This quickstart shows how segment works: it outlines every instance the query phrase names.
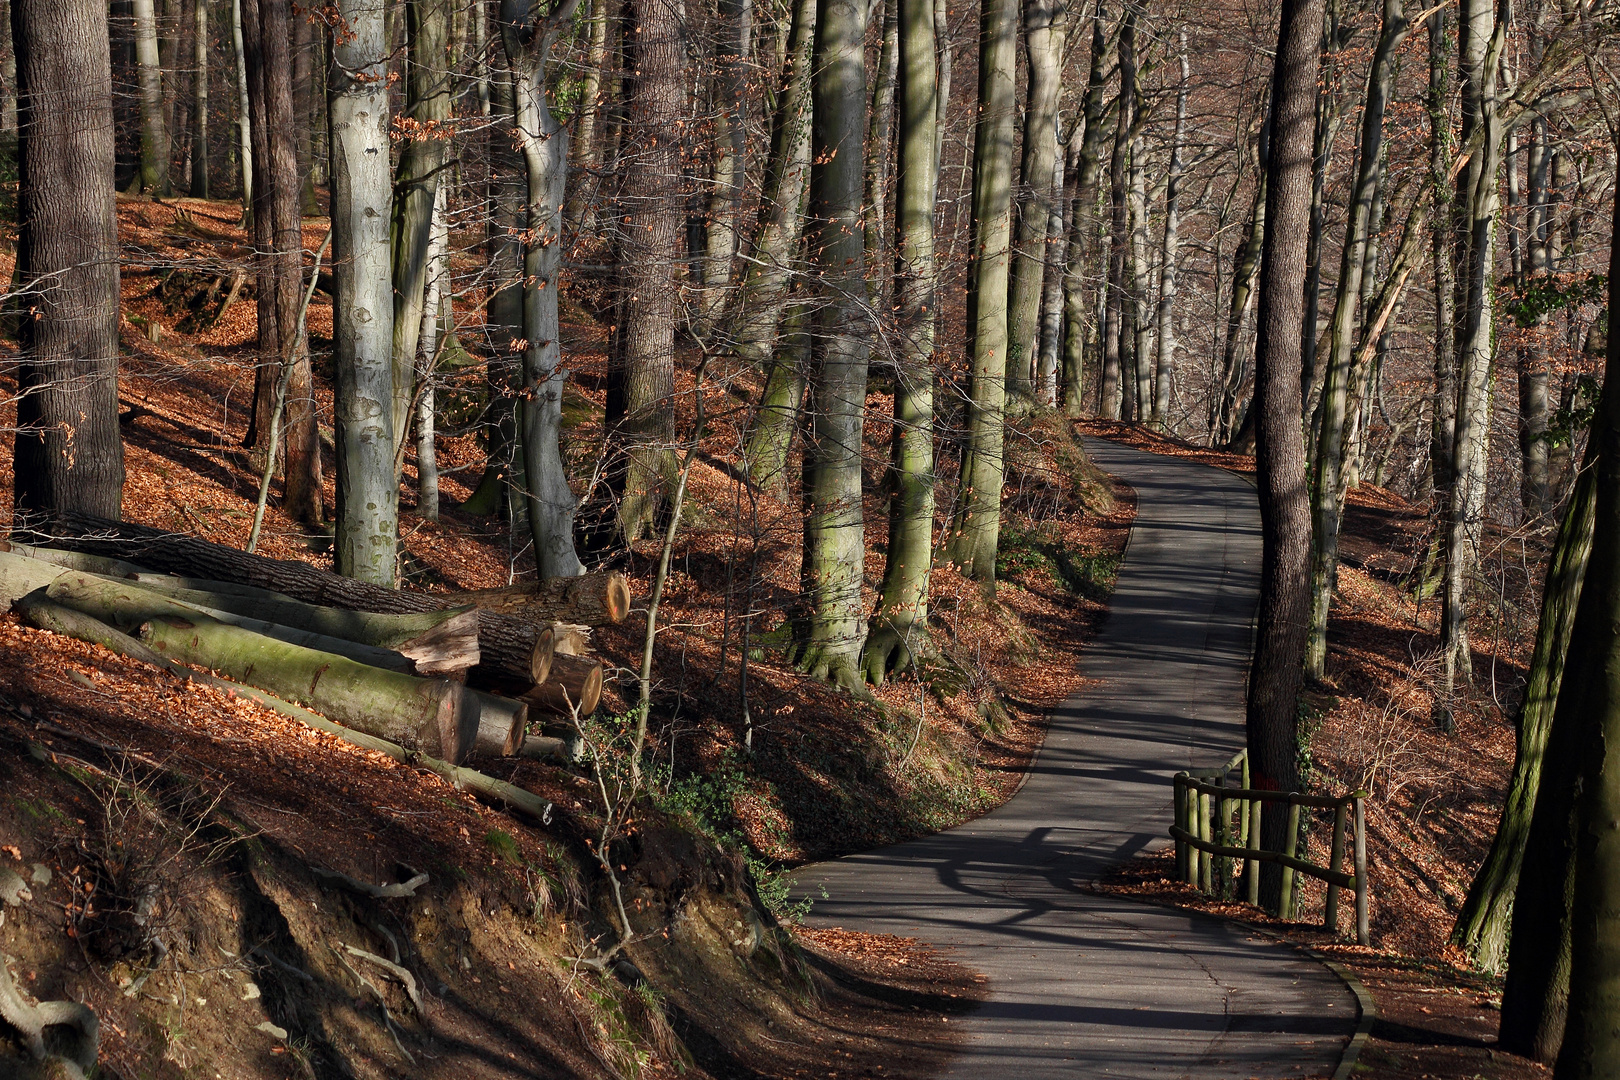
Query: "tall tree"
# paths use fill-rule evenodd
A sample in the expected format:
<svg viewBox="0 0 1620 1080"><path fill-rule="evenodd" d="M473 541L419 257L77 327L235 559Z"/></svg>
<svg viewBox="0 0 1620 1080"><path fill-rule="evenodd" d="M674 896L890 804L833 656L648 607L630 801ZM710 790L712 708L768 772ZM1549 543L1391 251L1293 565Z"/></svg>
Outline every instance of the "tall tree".
<svg viewBox="0 0 1620 1080"><path fill-rule="evenodd" d="M1128 391L1134 391L1134 379L1124 368L1123 347L1126 331L1123 325L1126 311L1129 229L1127 194L1128 155L1136 108L1137 78L1136 28L1138 15L1135 5L1127 3L1119 39L1120 88L1116 106L1116 124L1114 144L1109 169L1110 191L1109 200L1112 212L1106 289L1103 307L1103 354L1100 391L1102 416L1107 419L1131 419L1126 397Z"/></svg>
<svg viewBox="0 0 1620 1080"><path fill-rule="evenodd" d="M171 195L170 175L170 142L164 114L163 67L159 54L157 15L154 0L132 0L136 65L139 79L141 134L140 163L134 190L164 197Z"/></svg>
<svg viewBox="0 0 1620 1080"><path fill-rule="evenodd" d="M12 0L10 22L16 50L19 139L18 242L14 284L34 316L20 320L17 425L14 452L14 504L18 525L66 509L117 520L120 515L124 462L117 412L120 251L117 233L110 53L105 5L98 0Z"/></svg>
<svg viewBox="0 0 1620 1080"><path fill-rule="evenodd" d="M408 51L404 112L397 122L404 136L395 181L392 230L394 404L392 425L397 440L404 442L409 426L426 292L432 263L428 256L433 230L434 211L444 166L452 99L448 58L451 0L411 0L405 5Z"/></svg>
<svg viewBox="0 0 1620 1080"><path fill-rule="evenodd" d="M306 350L298 339L302 284L302 236L299 200L300 185L291 76L292 0L243 0L243 22L254 141L253 224L258 263L258 361L253 412L246 441L259 454L265 453L283 364L293 364L285 395L284 510L296 521L317 525L323 518L320 453L313 379Z"/></svg>
<svg viewBox="0 0 1620 1080"><path fill-rule="evenodd" d="M1393 88L1395 57L1409 30L1402 0L1384 0L1381 33L1368 75L1355 182L1350 194L1335 306L1331 322L1320 409L1311 502L1314 531L1310 633L1306 653L1306 674L1320 680L1326 673L1328 617L1337 577L1340 526L1347 487L1345 474L1347 455L1346 425L1356 325L1369 258L1369 238L1375 233L1374 208L1383 168L1383 131L1385 115Z"/></svg>
<svg viewBox="0 0 1620 1080"><path fill-rule="evenodd" d="M866 0L818 0L813 85L813 119L809 238L817 300L804 461L805 518L801 594L808 604L803 640L795 658L802 671L853 689L863 685L858 661L866 634L866 613L861 593L865 556L861 454L871 332L865 310L863 199L865 156L863 142L867 98L864 48L867 26Z"/></svg>
<svg viewBox="0 0 1620 1080"><path fill-rule="evenodd" d="M574 546L573 525L577 501L568 483L561 456L562 400L566 374L561 368L560 327L557 292L562 256L562 213L567 171L567 134L551 112L547 100L547 67L557 36L571 21L579 0L566 0L542 17L528 0L501 0L502 38L512 75L515 131L522 150L527 184L522 279L523 358L518 398L518 428L522 453L527 512L539 575L543 578L573 576L582 571ZM668 43L657 24L644 26L643 47L650 40ZM644 54L640 62L651 67L658 62Z"/></svg>
<svg viewBox="0 0 1620 1080"><path fill-rule="evenodd" d="M1026 409L1033 403L1033 366L1039 334L1040 297L1045 268L1050 209L1058 194L1053 190L1054 160L1057 154L1057 118L1062 62L1066 47L1068 15L1064 0L1024 0L1025 52L1028 72L1020 183L1017 198L1018 241L1013 265L1008 317L1008 347L1006 353L1006 391L1010 400Z"/></svg>
<svg viewBox="0 0 1620 1080"><path fill-rule="evenodd" d="M673 472L674 352L677 292L675 277L681 246L686 204L678 133L688 108L684 0L632 0L635 34L621 157L615 259L619 287L610 348L612 367L608 419L615 454L623 457L613 470L619 503L618 524L624 539L637 539L651 527Z"/></svg>
<svg viewBox="0 0 1620 1080"><path fill-rule="evenodd" d="M1182 178L1182 147L1187 117L1187 101L1190 76L1186 28L1180 29L1178 55L1180 78L1177 88L1175 120L1165 192L1165 221L1162 247L1160 289L1158 308L1158 337L1152 420L1155 427L1162 431L1170 430L1169 417L1176 345L1174 315L1177 292L1177 265L1179 245L1180 189Z"/></svg>
<svg viewBox="0 0 1620 1080"><path fill-rule="evenodd" d="M1261 590L1255 648L1250 673L1246 720L1252 783L1260 789L1294 791L1300 788L1297 723L1309 605L1310 516L1306 493L1301 410L1301 342L1306 249L1308 244L1318 63L1324 0L1283 0L1272 81L1264 240L1259 282L1254 402L1257 474L1262 538ZM1263 845L1272 850L1283 850L1286 819L1280 814L1265 818ZM1274 908L1280 896L1280 871L1261 875L1262 898Z"/></svg>
<svg viewBox="0 0 1620 1080"><path fill-rule="evenodd" d="M236 74L239 182L245 222L251 217L253 201L253 144L249 78L243 16L243 0L232 0L232 40Z"/></svg>
<svg viewBox="0 0 1620 1080"><path fill-rule="evenodd" d="M714 72L711 84L714 109L714 163L707 211L706 246L699 324L704 333L721 314L728 297L738 245L738 231L747 162L747 120L744 69L752 46L753 0L718 0Z"/></svg>
<svg viewBox="0 0 1620 1080"><path fill-rule="evenodd" d="M194 0L194 53L192 135L190 158L190 193L194 198L210 198L209 146L209 35L208 0Z"/></svg>
<svg viewBox="0 0 1620 1080"><path fill-rule="evenodd" d="M899 8L899 142L896 209L897 243L895 276L898 349L894 383L894 424L889 481L893 486L888 549L878 609L864 647L863 666L869 680L880 684L888 673L909 668L928 648L928 588L933 549L934 487L932 357L938 316L934 218L937 189L937 58L933 0L895 0Z"/></svg>
<svg viewBox="0 0 1620 1080"><path fill-rule="evenodd" d="M334 28L328 100L330 113L334 304L335 427L337 447L335 565L339 573L378 584L391 585L395 582L399 488L394 465L396 445L392 348L394 308L389 264L392 187L389 170L388 46L382 0L342 0L337 9L342 24Z"/></svg>
<svg viewBox="0 0 1620 1080"><path fill-rule="evenodd" d="M1499 59L1506 27L1495 20L1494 0L1464 0L1460 14L1459 59L1462 87L1462 139L1480 136L1480 147L1470 156L1461 176L1463 200L1458 225L1466 277L1461 291L1463 326L1457 342L1458 399L1453 454L1453 484L1446 506L1445 572L1440 631L1448 691L1456 676L1472 681L1471 650L1466 622L1467 593L1482 538L1490 431L1491 377L1495 351L1494 298L1498 185L1501 156L1497 93Z"/></svg>
<svg viewBox="0 0 1620 1080"><path fill-rule="evenodd" d="M971 360L966 442L950 550L952 561L974 580L993 587L1000 528L1000 509L1004 475L1005 405L1008 340L1008 289L1011 248L1011 192L1013 147L1016 129L1016 45L1019 15L1017 0L987 0L982 4L979 58L979 102L973 160L972 223L972 266L970 270L967 325L971 338Z"/></svg>
<svg viewBox="0 0 1620 1080"><path fill-rule="evenodd" d="M1076 162L1069 172L1073 179L1066 194L1070 204L1068 249L1064 262L1063 406L1069 416L1080 416L1083 406L1085 352L1093 323L1086 285L1098 248L1096 203L1101 170L1101 150L1107 134L1107 59L1110 50L1107 15L1100 0L1091 12L1092 38L1087 86L1081 107L1081 129Z"/></svg>

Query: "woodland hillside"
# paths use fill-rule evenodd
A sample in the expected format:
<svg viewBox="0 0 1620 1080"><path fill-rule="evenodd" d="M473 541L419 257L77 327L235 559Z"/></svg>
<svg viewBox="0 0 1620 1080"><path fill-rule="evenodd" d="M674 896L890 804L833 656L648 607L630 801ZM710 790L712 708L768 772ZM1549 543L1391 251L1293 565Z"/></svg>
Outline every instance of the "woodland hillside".
<svg viewBox="0 0 1620 1080"><path fill-rule="evenodd" d="M1583 1078L1620 1072L1620 841L1599 826L1620 813L1620 681L1620 346L1611 334L1619 116L1615 12L1604 2L1244 0L555 0L0 0L0 380L1 660L0 1062L75 1075L378 1075L934 1075L963 1043L952 1018L988 992L981 976L920 942L801 927L784 869L956 826L1010 799L1040 748L1044 715L1071 694L1127 547L1136 495L1090 463L1083 438L1113 438L1253 476L1263 544L1243 773L1264 797L1366 791L1371 944L1316 943L1358 964L1423 975L1393 995L1467 990L1467 1030L1435 1033L1414 1016L1367 1061L1395 1076L1494 1067ZM1193 897L1153 854L1099 885L1301 930L1326 897L1268 860L1247 863L1258 908ZM1331 859L1331 820L1267 815L1255 850Z"/></svg>

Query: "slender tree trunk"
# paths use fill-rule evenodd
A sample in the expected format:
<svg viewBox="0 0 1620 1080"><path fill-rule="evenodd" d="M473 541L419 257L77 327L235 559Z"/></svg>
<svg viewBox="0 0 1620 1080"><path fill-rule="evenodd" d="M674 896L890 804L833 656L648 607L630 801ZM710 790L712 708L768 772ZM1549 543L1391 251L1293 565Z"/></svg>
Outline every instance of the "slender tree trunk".
<svg viewBox="0 0 1620 1080"><path fill-rule="evenodd" d="M579 0L567 0L543 18L531 8L529 0L501 0L502 34L509 65L513 71L516 134L523 151L527 182L523 274L523 361L517 408L529 524L540 578L575 576L583 571L574 548L573 525L577 502L567 480L560 449L562 399L566 373L561 368L560 327L557 284L562 258L561 232L568 157L567 134L550 111L546 97L546 67L555 38L571 19ZM666 25L643 21L642 68L656 70L679 45L678 29L672 42Z"/></svg>
<svg viewBox="0 0 1620 1080"><path fill-rule="evenodd" d="M575 162L581 175L571 195L566 217L577 232L594 226L594 208L589 205L585 193L595 186L589 181L601 162L598 115L602 107L602 76L607 54L610 0L593 0L590 12L590 38L580 85L580 103L573 142ZM479 83L482 106L487 115L488 101L487 79ZM479 52L483 51L482 37L479 38Z"/></svg>
<svg viewBox="0 0 1620 1080"><path fill-rule="evenodd" d="M1177 291L1177 266L1179 239L1179 198L1182 166L1181 153L1187 114L1187 99L1190 76L1186 31L1184 27L1179 34L1180 81L1177 90L1175 123L1172 141L1165 196L1165 226L1162 250L1162 264L1158 316L1157 355L1152 420L1157 430L1168 431L1176 343L1173 317Z"/></svg>
<svg viewBox="0 0 1620 1080"><path fill-rule="evenodd" d="M729 295L738 247L739 219L746 175L747 117L742 70L752 50L752 0L719 0L714 88L715 159L707 214L706 253L698 323L705 336L721 315Z"/></svg>
<svg viewBox="0 0 1620 1080"><path fill-rule="evenodd" d="M1222 384L1219 441L1229 445L1238 438L1242 387L1247 380L1240 347L1245 316L1254 297L1253 287L1259 270L1266 229L1268 179L1263 173L1255 194L1254 206L1243 242L1236 253L1233 269L1233 282L1223 348Z"/></svg>
<svg viewBox="0 0 1620 1080"><path fill-rule="evenodd" d="M1028 408L1034 401L1032 375L1039 335L1040 301L1045 265L1050 210L1059 193L1053 187L1054 163L1058 150L1057 110L1061 84L1061 70L1067 35L1067 11L1063 0L1024 0L1024 26L1028 77L1022 149L1021 178L1017 200L1018 239L1014 261L1008 319L1008 346L1006 354L1006 392L1014 408Z"/></svg>
<svg viewBox="0 0 1620 1080"><path fill-rule="evenodd" d="M1131 131L1134 125L1137 63L1135 42L1136 10L1128 5L1125 12L1119 45L1120 89L1117 104L1116 133L1109 173L1112 220L1104 313L1101 400L1103 418L1113 420L1130 419L1124 408L1125 388L1121 382L1130 375L1123 369L1122 346L1128 247L1127 162Z"/></svg>
<svg viewBox="0 0 1620 1080"><path fill-rule="evenodd" d="M316 189L316 169L314 136L317 128L315 69L320 56L320 48L307 10L301 6L295 10L292 20L294 34L292 44L292 87L295 121L294 125L298 166L298 202L302 215L317 216L321 209Z"/></svg>
<svg viewBox="0 0 1620 1080"><path fill-rule="evenodd" d="M140 166L135 187L140 192L166 197L171 194L169 157L170 145L163 110L163 69L159 53L155 0L130 0L133 14L136 64L139 81L141 124L142 122Z"/></svg>
<svg viewBox="0 0 1620 1080"><path fill-rule="evenodd" d="M0 136L6 153L14 153L18 129L17 60L10 13L10 0L0 0Z"/></svg>
<svg viewBox="0 0 1620 1080"><path fill-rule="evenodd" d="M616 260L620 285L616 331L611 342L614 386L609 405L611 437L625 457L615 470L619 495L618 524L625 541L640 538L651 526L673 480L674 335L676 312L675 269L680 256L685 205L679 140L673 136L685 115L687 95L684 0L635 0L633 7L637 29L624 154L634 154L634 166L625 171L620 194Z"/></svg>
<svg viewBox="0 0 1620 1080"><path fill-rule="evenodd" d="M1435 210L1432 216L1435 313L1434 358L1434 384L1430 452L1431 486L1440 507L1449 501L1452 488L1456 422L1455 277L1453 241L1453 190L1450 175L1452 156L1449 56L1451 45L1448 12L1443 9L1430 16L1428 27L1430 68L1428 105L1431 131L1431 171L1435 192Z"/></svg>
<svg viewBox="0 0 1620 1080"><path fill-rule="evenodd" d="M1344 472L1347 455L1346 427L1357 317L1368 267L1369 237L1374 234L1375 205L1382 170L1384 117L1393 88L1395 55L1409 31L1402 0L1384 0L1381 34L1368 76L1355 184L1351 192L1321 400L1315 475L1310 497L1314 534L1311 588L1311 616L1305 663L1306 676L1320 680L1326 675L1328 617L1337 575L1340 525L1347 488Z"/></svg>
<svg viewBox="0 0 1620 1080"><path fill-rule="evenodd" d="M1000 504L1005 465L1003 454L1008 314L1007 308L1011 227L1012 150L1016 131L1016 51L1018 8L1016 0L987 0L982 4L979 56L979 104L973 162L972 225L973 235L968 304L971 364L966 443L950 551L953 562L976 581L993 588L1000 526Z"/></svg>
<svg viewBox="0 0 1620 1080"><path fill-rule="evenodd" d="M436 459L436 372L440 348L440 317L444 299L448 292L448 233L446 217L447 186L440 184L434 204L432 233L427 256L429 271L425 286L417 348L416 438L417 442L418 497L417 514L421 519L437 521L439 517L439 486Z"/></svg>
<svg viewBox="0 0 1620 1080"><path fill-rule="evenodd" d="M1129 320L1132 332L1131 355L1135 383L1133 419L1140 423L1150 422L1154 396L1151 336L1154 323L1149 298L1151 291L1151 269L1149 264L1145 148L1142 136L1143 114L1139 111L1134 124L1130 147L1127 202L1130 222L1129 283Z"/></svg>
<svg viewBox="0 0 1620 1080"><path fill-rule="evenodd" d="M190 193L194 198L210 199L209 150L209 86L208 82L209 40L208 0L193 0L195 25L193 92L193 128L190 158Z"/></svg>
<svg viewBox="0 0 1620 1080"><path fill-rule="evenodd" d="M390 587L396 578L398 485L395 473L394 370L391 359L393 306L389 266L392 187L389 169L388 50L381 7L367 0L345 0L338 10L348 31L334 37L329 84L334 296L335 436L337 446L335 567L339 574Z"/></svg>
<svg viewBox="0 0 1620 1080"><path fill-rule="evenodd" d="M284 511L296 521L317 526L323 519L320 453L313 380L307 353L299 342L298 315L302 297L302 236L291 74L292 0L243 0L246 53L252 107L255 169L253 218L255 242L259 254L258 333L259 364L256 375L254 410L247 441L259 454L265 454L282 364L294 365L286 394Z"/></svg>
<svg viewBox="0 0 1620 1080"><path fill-rule="evenodd" d="M1579 709L1592 735L1589 752L1581 754L1577 819L1579 828L1573 879L1572 932L1567 1024L1554 1074L1558 1080L1586 1080L1620 1074L1620 925L1620 761L1607 761L1607 747L1620 741L1620 333L1608 334L1605 383L1590 439L1598 445L1593 536L1589 562L1577 609L1568 658L1570 710ZM1609 311L1620 309L1620 201L1616 199L1609 279Z"/></svg>
<svg viewBox="0 0 1620 1080"><path fill-rule="evenodd" d="M896 77L899 55L897 0L875 0L873 14L883 11L883 27L877 72L872 89L872 105L867 146L865 236L867 264L871 270L868 281L875 311L886 312L892 311L888 277L891 257L888 219L889 163L893 132Z"/></svg>
<svg viewBox="0 0 1620 1080"><path fill-rule="evenodd" d="M1300 791L1297 724L1309 608L1310 517L1306 491L1300 399L1302 295L1309 227L1314 119L1324 0L1283 0L1272 86L1265 239L1258 295L1255 395L1257 477L1263 546L1256 646L1249 679L1247 737L1253 786L1267 790ZM1261 878L1262 899L1275 910L1280 898L1281 869L1267 864ZM1283 850L1286 815L1267 816L1262 843L1270 850Z"/></svg>
<svg viewBox="0 0 1620 1080"><path fill-rule="evenodd" d="M1462 336L1458 342L1458 402L1453 467L1454 480L1446 521L1446 562L1441 628L1448 691L1457 676L1471 682L1472 672L1466 608L1468 587L1477 559L1483 525L1488 458L1492 368L1494 360L1494 270L1500 162L1500 123L1497 117L1497 62L1505 29L1496 25L1493 0L1465 0L1460 19L1460 67L1463 85L1463 140L1483 132L1482 147L1471 157L1463 172L1465 280ZM1441 720L1449 730L1448 715Z"/></svg>
<svg viewBox="0 0 1620 1080"><path fill-rule="evenodd" d="M110 54L105 4L95 0L11 0L11 30L16 49L19 147L18 244L14 287L34 317L20 320L17 420L14 450L14 504L17 525L67 509L115 519L120 516L124 461L117 414L119 273Z"/></svg>
<svg viewBox="0 0 1620 1080"><path fill-rule="evenodd" d="M242 13L243 0L232 0L232 36L236 67L238 125L238 155L240 174L239 183L245 220L251 216L253 203L253 145L249 82Z"/></svg>
<svg viewBox="0 0 1620 1080"><path fill-rule="evenodd" d="M447 54L451 0L410 0L406 7L408 57L404 113L401 118L405 135L395 180L396 194L391 232L393 296L394 431L402 443L407 438L428 277L431 271L429 252L441 173L445 162L452 97Z"/></svg>
<svg viewBox="0 0 1620 1080"><path fill-rule="evenodd" d="M1310 240L1305 286L1305 315L1302 344L1303 389L1302 399L1308 444L1314 448L1317 432L1315 419L1321 386L1322 376L1318 346L1321 281L1321 243L1325 229L1326 187L1337 135L1342 124L1335 76L1328 73L1341 66L1330 56L1324 59L1324 92L1319 94L1315 130ZM1324 28L1324 49L1338 50L1340 46L1335 29L1338 19L1331 13Z"/></svg>
<svg viewBox="0 0 1620 1080"><path fill-rule="evenodd" d="M1575 616L1592 541L1596 470L1583 469L1560 526L1548 565L1542 597L1541 614L1524 697L1518 718L1515 764L1491 851L1475 876L1451 935L1451 942L1468 954L1474 965L1495 975L1506 967L1515 892L1519 887L1528 835L1541 784L1548 737L1560 691Z"/></svg>
<svg viewBox="0 0 1620 1080"><path fill-rule="evenodd" d="M1058 379L1062 342L1064 269L1068 261L1070 237L1069 229L1072 204L1066 184L1066 175L1071 141L1077 147L1082 137L1076 126L1070 139L1060 139L1054 159L1045 249L1043 253L1043 281L1040 302L1039 342L1035 365L1036 401L1043 408L1055 408L1058 400Z"/></svg>
<svg viewBox="0 0 1620 1080"><path fill-rule="evenodd" d="M896 209L897 253L895 273L899 352L895 378L895 411L889 482L893 485L888 548L878 610L864 647L862 664L868 680L880 684L888 673L905 670L928 651L928 588L933 550L934 490L933 417L933 354L937 311L934 218L937 189L937 62L934 0L892 0L898 5L900 119Z"/></svg>
<svg viewBox="0 0 1620 1080"><path fill-rule="evenodd" d="M936 129L940 134L935 143L936 168L936 191L942 174L943 133L947 130L948 110L951 97L954 40L950 31L947 0L934 0L935 13L934 20L937 43L938 61L937 96L935 114Z"/></svg>
<svg viewBox="0 0 1620 1080"><path fill-rule="evenodd" d="M1104 122L1106 114L1107 64L1109 50L1106 13L1100 0L1092 12L1093 31L1087 88L1082 103L1083 125L1072 187L1069 250L1064 272L1065 327L1063 353L1063 401L1066 414L1079 417L1083 410L1085 352L1092 327L1087 279L1096 258L1098 232L1096 210L1103 141L1108 133Z"/></svg>
<svg viewBox="0 0 1620 1080"><path fill-rule="evenodd" d="M816 314L811 387L813 403L804 455L805 518L801 594L808 602L806 639L795 660L810 675L855 689L861 686L859 659L867 628L861 592L865 553L861 490L861 446L870 340L864 311L863 140L867 96L864 51L867 12L865 0L818 0L813 86L813 144L810 201L811 248L822 306Z"/></svg>

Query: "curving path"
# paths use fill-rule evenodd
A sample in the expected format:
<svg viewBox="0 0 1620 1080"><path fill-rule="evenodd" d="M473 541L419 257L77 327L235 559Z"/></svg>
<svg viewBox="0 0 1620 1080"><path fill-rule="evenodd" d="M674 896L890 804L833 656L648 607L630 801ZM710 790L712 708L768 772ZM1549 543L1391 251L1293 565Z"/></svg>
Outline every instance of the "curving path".
<svg viewBox="0 0 1620 1080"><path fill-rule="evenodd" d="M966 1019L971 1041L949 1075L968 1078L1135 1077L1241 1078L1331 1076L1359 1018L1355 997L1335 975L1314 961L1227 922L1082 892L1077 885L1161 840L1169 823L1169 777L1180 768L1217 766L1243 744L1243 696L1261 553L1254 488L1229 472L1092 439L1086 445L1096 464L1135 487L1139 509L1107 621L1083 660L1083 672L1101 683L1066 702L1052 715L1045 744L1024 787L1010 802L978 820L935 836L800 869L795 883L816 897L811 922L914 937L955 948L959 959L991 977L992 997Z"/></svg>

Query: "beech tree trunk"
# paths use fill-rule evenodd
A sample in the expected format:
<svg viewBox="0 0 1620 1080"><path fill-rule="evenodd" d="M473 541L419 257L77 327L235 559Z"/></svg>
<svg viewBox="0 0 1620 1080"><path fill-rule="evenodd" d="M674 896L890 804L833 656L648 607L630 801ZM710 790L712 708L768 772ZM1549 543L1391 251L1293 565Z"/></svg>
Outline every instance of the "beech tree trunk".
<svg viewBox="0 0 1620 1080"><path fill-rule="evenodd" d="M746 173L747 117L742 71L752 49L753 0L719 0L717 28L719 36L715 49L713 87L715 153L705 235L706 255L702 273L703 287L698 318L699 328L704 334L720 318L728 298L738 246L738 227Z"/></svg>
<svg viewBox="0 0 1620 1080"><path fill-rule="evenodd" d="M862 684L859 662L867 627L861 590L865 559L864 524L861 496L861 446L871 339L865 310L863 199L865 160L863 141L867 99L864 48L867 26L866 0L818 0L813 80L813 122L809 238L820 309L816 312L810 387L812 403L804 452L805 515L801 594L807 604L804 640L795 657L799 668L812 676L858 690Z"/></svg>
<svg viewBox="0 0 1620 1080"><path fill-rule="evenodd" d="M982 4L979 61L979 105L973 157L972 226L972 260L969 282L967 326L972 339L967 431L950 548L951 559L966 574L988 587L995 583L1004 472L1006 361L1009 339L1007 302L1011 247L1011 192L1013 147L1016 129L1016 44L1019 14L1016 0L987 0Z"/></svg>
<svg viewBox="0 0 1620 1080"><path fill-rule="evenodd" d="M117 411L120 279L114 174L114 137L109 46L105 5L93 0L13 0L11 18L17 65L19 140L18 237L14 287L34 316L19 320L18 396L13 468L15 524L22 525L60 510L81 511L115 519L120 515L124 465Z"/></svg>
<svg viewBox="0 0 1620 1080"><path fill-rule="evenodd" d="M209 117L210 101L208 72L210 51L209 38L208 0L194 0L194 53L192 135L190 158L190 193L193 197L206 199L211 197L209 158Z"/></svg>
<svg viewBox="0 0 1620 1080"><path fill-rule="evenodd" d="M1045 268L1050 209L1058 193L1053 189L1054 161L1057 154L1057 117L1062 61L1066 46L1068 14L1063 0L1024 0L1024 27L1028 77L1022 148L1021 179L1017 200L1018 239L1013 267L1008 316L1008 346L1005 357L1007 394L1014 407L1028 409L1034 402L1033 368L1039 339L1041 291Z"/></svg>
<svg viewBox="0 0 1620 1080"><path fill-rule="evenodd" d="M934 0L892 0L899 6L899 148L897 168L895 288L899 344L894 383L894 420L889 479L892 489L889 539L879 605L864 647L862 664L868 681L880 684L889 673L906 670L932 646L928 637L928 586L933 552L934 490L933 417L933 351L938 317L934 225L937 184L937 59Z"/></svg>
<svg viewBox="0 0 1620 1080"><path fill-rule="evenodd" d="M1244 318L1254 298L1253 289L1265 241L1269 171L1265 166L1267 134L1262 133L1262 172L1244 239L1235 256L1233 270L1232 290L1226 323L1222 361L1222 392L1219 415L1219 442L1229 445L1239 438L1241 395L1246 380L1241 347Z"/></svg>
<svg viewBox="0 0 1620 1080"><path fill-rule="evenodd" d="M1574 621L1592 541L1596 471L1589 466L1582 470L1566 511L1549 560L1542 596L1541 613L1524 696L1517 722L1517 741L1514 767L1492 848L1475 876L1451 935L1451 942L1468 954L1475 966L1495 975L1507 966L1514 897L1519 886L1531 821L1541 786L1548 736L1560 690Z"/></svg>
<svg viewBox="0 0 1620 1080"><path fill-rule="evenodd" d="M1106 13L1100 0L1092 13L1093 30L1088 81L1081 108L1083 123L1076 164L1070 171L1073 177L1070 200L1069 245L1064 270L1063 406L1068 416L1080 416L1083 410L1086 348L1094 322L1087 281L1097 257L1098 228L1096 207L1101 168L1101 150L1106 137L1108 32Z"/></svg>
<svg viewBox="0 0 1620 1080"><path fill-rule="evenodd" d="M1309 605L1310 518L1305 482L1300 390L1304 274L1309 225L1316 84L1324 0L1283 0L1272 85L1265 236L1258 299L1255 392L1256 461L1263 548L1255 651L1249 678L1247 735L1252 785L1263 790L1300 791L1297 723ZM1280 899L1281 869L1264 864L1261 881L1262 902L1275 911ZM1275 813L1264 820L1263 847L1283 851L1287 816Z"/></svg>
<svg viewBox="0 0 1620 1080"><path fill-rule="evenodd" d="M244 0L232 0L232 40L236 66L236 72L239 182L245 222L251 217L253 202L253 143L248 70L242 8Z"/></svg>
<svg viewBox="0 0 1620 1080"><path fill-rule="evenodd" d="M1127 6L1119 40L1120 88L1116 105L1116 131L1110 167L1110 204L1112 212L1108 269L1103 319L1103 354L1100 393L1102 418L1113 420L1129 419L1126 398L1127 389L1134 390L1134 377L1124 369L1123 344L1127 291L1125 279L1128 267L1129 221L1127 178L1129 145L1134 124L1137 65L1135 34L1137 14L1134 6ZM1131 387L1124 385L1127 378L1133 379Z"/></svg>
<svg viewBox="0 0 1620 1080"><path fill-rule="evenodd" d="M888 223L889 161L893 137L896 77L899 55L897 0L875 0L871 16L882 13L882 34L876 74L871 89L870 129L866 144L866 206L870 209L864 214L868 287L875 311L890 312L893 306L888 280L891 236Z"/></svg>
<svg viewBox="0 0 1620 1080"><path fill-rule="evenodd" d="M1434 350L1434 400L1431 414L1430 487L1443 507L1452 490L1456 423L1455 275L1453 244L1453 190L1450 172L1452 158L1450 104L1449 51L1452 47L1447 12L1444 8L1430 17L1428 25L1430 72L1428 105L1431 135L1431 173L1435 191L1435 210L1432 216L1435 319Z"/></svg>
<svg viewBox="0 0 1620 1080"><path fill-rule="evenodd" d="M350 31L334 42L330 79L331 177L335 294L334 301L335 420L337 469L334 562L338 573L389 588L396 580L398 486L394 465L396 444L394 367L391 359L394 305L389 267L389 227L392 197L389 169L389 115L386 77L388 52L381 9L365 0L350 0L338 9Z"/></svg>
<svg viewBox="0 0 1620 1080"><path fill-rule="evenodd" d="M131 0L134 27L135 55L140 89L141 139L140 163L135 191L165 197L171 195L170 172L170 144L163 107L163 67L159 54L155 0Z"/></svg>
<svg viewBox="0 0 1620 1080"><path fill-rule="evenodd" d="M628 579L619 571L597 571L576 576L557 577L500 588L454 593L438 594L445 602L475 605L484 610L520 617L537 625L554 621L591 626L621 623L628 617L632 600Z"/></svg>

